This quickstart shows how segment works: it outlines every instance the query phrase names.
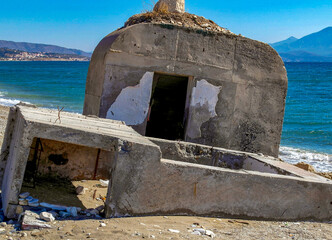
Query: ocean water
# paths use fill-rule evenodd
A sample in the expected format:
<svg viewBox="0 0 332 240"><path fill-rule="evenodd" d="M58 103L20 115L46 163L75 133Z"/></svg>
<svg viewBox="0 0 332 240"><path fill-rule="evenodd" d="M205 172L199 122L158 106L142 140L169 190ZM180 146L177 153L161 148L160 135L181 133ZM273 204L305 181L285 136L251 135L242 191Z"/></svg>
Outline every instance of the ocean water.
<svg viewBox="0 0 332 240"><path fill-rule="evenodd" d="M286 67L288 74L288 91L285 115L280 152L280 158L291 163L296 163L302 161L312 164L319 171L328 171L332 172L332 63L286 63ZM85 84L89 63L87 62L0 62L0 105L12 106L20 101L28 102L42 107L51 108L64 107L64 111L82 113L84 100Z"/></svg>

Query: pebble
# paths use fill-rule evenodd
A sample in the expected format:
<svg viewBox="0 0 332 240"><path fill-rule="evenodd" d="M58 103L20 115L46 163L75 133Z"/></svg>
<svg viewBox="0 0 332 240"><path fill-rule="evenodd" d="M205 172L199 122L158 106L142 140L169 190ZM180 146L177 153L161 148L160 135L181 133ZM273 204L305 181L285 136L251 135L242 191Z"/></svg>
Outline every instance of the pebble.
<svg viewBox="0 0 332 240"><path fill-rule="evenodd" d="M178 230L173 229L169 229L167 230L173 233L180 233L180 231Z"/></svg>
<svg viewBox="0 0 332 240"><path fill-rule="evenodd" d="M205 233L205 235L210 236L212 239L213 237L214 239L215 235L212 231L208 230L206 230Z"/></svg>
<svg viewBox="0 0 332 240"><path fill-rule="evenodd" d="M86 190L83 186L78 186L76 189L76 191L77 195L81 195L85 194Z"/></svg>
<svg viewBox="0 0 332 240"><path fill-rule="evenodd" d="M1 223L0 224L1 227L6 227L7 225L7 223L5 222L3 222Z"/></svg>
<svg viewBox="0 0 332 240"><path fill-rule="evenodd" d="M0 233L2 233L6 231L6 229L2 228L0 228Z"/></svg>
<svg viewBox="0 0 332 240"><path fill-rule="evenodd" d="M30 194L29 192L25 192L23 193L22 193L18 196L23 199L27 198Z"/></svg>
<svg viewBox="0 0 332 240"><path fill-rule="evenodd" d="M100 227L106 227L106 224L104 223L100 223Z"/></svg>
<svg viewBox="0 0 332 240"><path fill-rule="evenodd" d="M27 233L23 232L22 234L21 232L21 237L27 237Z"/></svg>
<svg viewBox="0 0 332 240"><path fill-rule="evenodd" d="M61 218L66 218L70 216L71 214L67 212L61 211L60 210L59 215Z"/></svg>
<svg viewBox="0 0 332 240"><path fill-rule="evenodd" d="M199 232L203 235L205 235L206 231L205 229L201 228L196 228L192 231L197 232Z"/></svg>
<svg viewBox="0 0 332 240"><path fill-rule="evenodd" d="M194 231L190 234L201 236L202 234L198 231Z"/></svg>
<svg viewBox="0 0 332 240"><path fill-rule="evenodd" d="M71 216L76 217L78 216L77 212L77 208L75 207L67 207L66 211L69 213L70 213Z"/></svg>
<svg viewBox="0 0 332 240"><path fill-rule="evenodd" d="M24 199L19 199L19 205L24 206L28 205L28 200Z"/></svg>
<svg viewBox="0 0 332 240"><path fill-rule="evenodd" d="M40 213L40 217L39 215L40 219L41 219L47 222L53 222L55 219L53 215L52 214L52 213L47 212L44 212Z"/></svg>

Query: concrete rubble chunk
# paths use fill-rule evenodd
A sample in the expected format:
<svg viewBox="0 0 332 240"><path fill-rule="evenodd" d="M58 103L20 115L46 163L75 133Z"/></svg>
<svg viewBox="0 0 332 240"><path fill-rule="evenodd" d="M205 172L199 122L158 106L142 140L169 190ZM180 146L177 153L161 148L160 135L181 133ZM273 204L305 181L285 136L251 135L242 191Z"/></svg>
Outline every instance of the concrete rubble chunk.
<svg viewBox="0 0 332 240"><path fill-rule="evenodd" d="M66 210L69 214L70 213L71 216L76 217L78 216L77 212L78 212L76 207L67 207Z"/></svg>
<svg viewBox="0 0 332 240"><path fill-rule="evenodd" d="M164 4L168 6L168 10L169 12L180 13L184 13L185 11L185 0L159 0L154 7L154 11L158 11Z"/></svg>
<svg viewBox="0 0 332 240"><path fill-rule="evenodd" d="M22 230L27 230L45 228L51 228L51 226L50 225L45 223L45 222L38 219L39 217L39 215L31 211L27 210L28 211L25 211L22 222L21 227Z"/></svg>
<svg viewBox="0 0 332 240"><path fill-rule="evenodd" d="M40 206L47 208L49 208L53 210L60 211L65 211L66 209L66 207L64 206L52 204L47 203L43 202L39 204L41 205Z"/></svg>
<svg viewBox="0 0 332 240"><path fill-rule="evenodd" d="M27 198L30 194L29 192L25 192L23 193L22 193L18 196L23 199Z"/></svg>
<svg viewBox="0 0 332 240"><path fill-rule="evenodd" d="M47 222L53 222L55 219L52 213L48 212L43 212L39 214L40 219L41 219Z"/></svg>

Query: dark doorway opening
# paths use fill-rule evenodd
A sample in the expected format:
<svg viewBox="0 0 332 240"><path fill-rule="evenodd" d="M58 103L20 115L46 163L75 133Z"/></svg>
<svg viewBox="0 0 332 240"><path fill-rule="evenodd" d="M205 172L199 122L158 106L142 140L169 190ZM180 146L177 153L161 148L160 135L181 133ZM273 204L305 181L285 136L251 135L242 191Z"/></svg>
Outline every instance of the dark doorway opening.
<svg viewBox="0 0 332 240"><path fill-rule="evenodd" d="M159 74L155 73L153 82L149 113L146 131L146 136L171 140L184 140L185 120L185 110L187 95L188 77Z"/></svg>

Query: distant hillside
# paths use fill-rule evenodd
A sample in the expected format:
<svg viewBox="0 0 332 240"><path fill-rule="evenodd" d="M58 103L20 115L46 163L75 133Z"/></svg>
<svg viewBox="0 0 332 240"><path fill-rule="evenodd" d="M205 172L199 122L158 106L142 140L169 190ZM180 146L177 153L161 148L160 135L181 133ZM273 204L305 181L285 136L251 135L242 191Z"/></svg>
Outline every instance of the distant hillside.
<svg viewBox="0 0 332 240"><path fill-rule="evenodd" d="M298 40L298 39L292 36L287 39L279 42L278 42L271 44L270 45L274 48L275 48L282 45L287 44L293 43L294 42Z"/></svg>
<svg viewBox="0 0 332 240"><path fill-rule="evenodd" d="M79 55L82 56L87 57L91 57L91 53L84 52L84 51L76 49L70 49L58 46L53 45L41 44L34 43L20 42L16 42L10 41L0 40L0 48L5 48L18 50L27 52L32 53L41 52L48 53L69 54Z"/></svg>
<svg viewBox="0 0 332 240"><path fill-rule="evenodd" d="M271 44L271 45L280 55L284 61L293 62L303 61L308 62L325 62L323 61L332 62L332 27L328 27L318 32L313 33L304 37L300 39L297 39L293 37L287 39L283 41Z"/></svg>
<svg viewBox="0 0 332 240"><path fill-rule="evenodd" d="M42 52L28 52L19 50L4 48L0 48L0 61L89 61L90 59L89 57L81 56L83 55L71 54L48 53Z"/></svg>

